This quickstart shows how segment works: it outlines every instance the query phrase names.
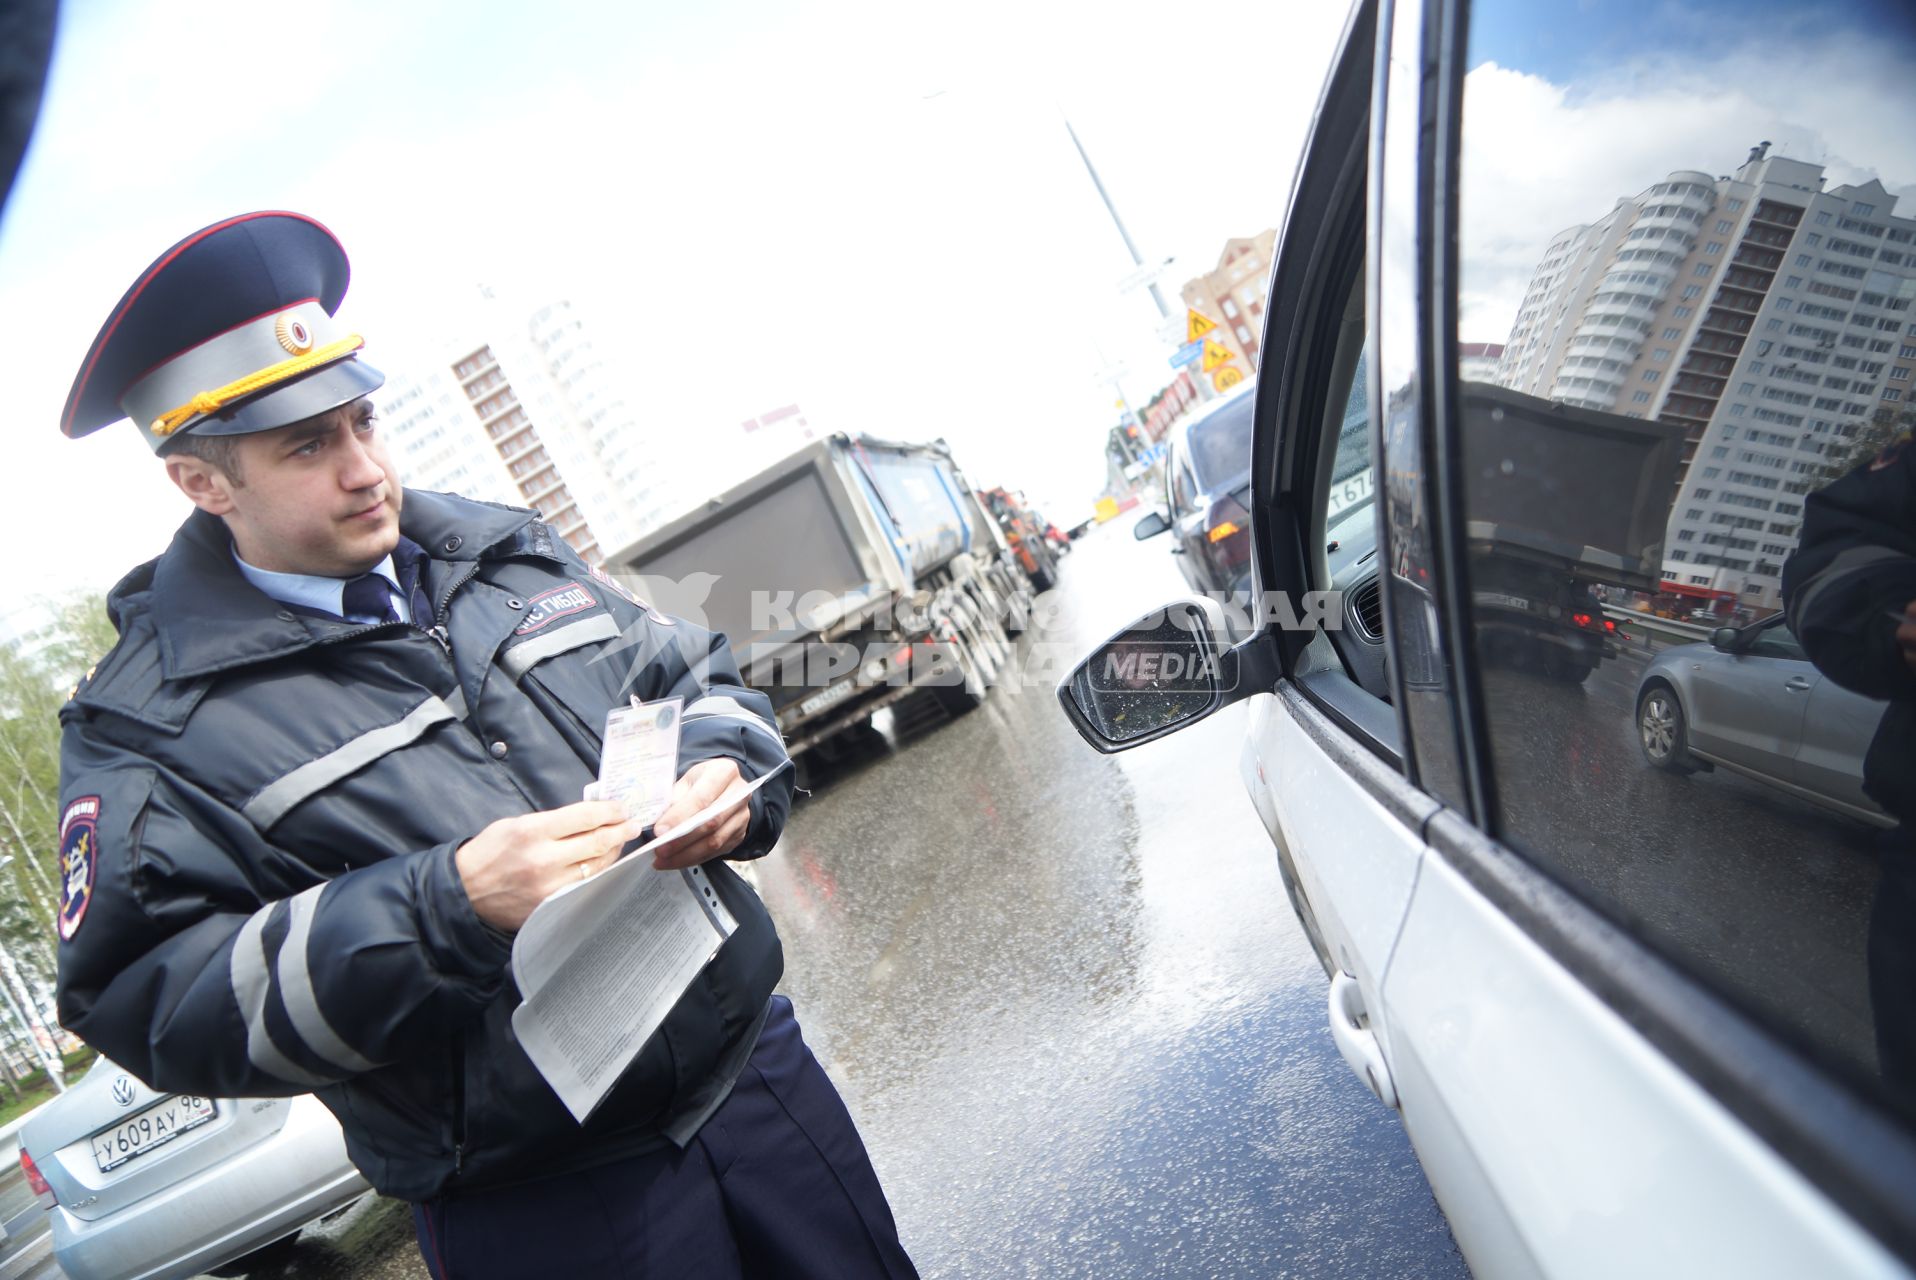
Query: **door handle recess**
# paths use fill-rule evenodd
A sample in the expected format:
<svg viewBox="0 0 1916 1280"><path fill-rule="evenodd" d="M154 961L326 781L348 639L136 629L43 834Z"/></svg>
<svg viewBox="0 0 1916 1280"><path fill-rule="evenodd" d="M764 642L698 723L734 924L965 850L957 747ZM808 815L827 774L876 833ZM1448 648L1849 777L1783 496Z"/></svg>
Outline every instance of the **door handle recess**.
<svg viewBox="0 0 1916 1280"><path fill-rule="evenodd" d="M1346 1062L1376 1097L1388 1107L1396 1109L1399 1103L1392 1076L1375 1034L1371 1029L1361 989L1354 977L1339 970L1332 975L1329 996L1329 1020L1333 1041Z"/></svg>
<svg viewBox="0 0 1916 1280"><path fill-rule="evenodd" d="M1811 689L1811 682L1803 676L1793 676L1785 681L1785 688L1792 691L1805 691Z"/></svg>

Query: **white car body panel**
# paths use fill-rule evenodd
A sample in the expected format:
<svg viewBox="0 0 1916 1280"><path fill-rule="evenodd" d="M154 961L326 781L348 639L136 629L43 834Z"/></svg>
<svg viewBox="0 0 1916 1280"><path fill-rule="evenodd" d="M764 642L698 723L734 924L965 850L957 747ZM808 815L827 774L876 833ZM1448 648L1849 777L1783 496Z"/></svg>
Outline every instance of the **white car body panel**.
<svg viewBox="0 0 1916 1280"><path fill-rule="evenodd" d="M1618 1276L1883 1277L1909 1274L1879 1244L1566 970L1433 850L1427 857L1384 981L1383 1015L1396 1050L1395 1072L1407 1130L1476 1275L1613 1278Z"/></svg>
<svg viewBox="0 0 1916 1280"><path fill-rule="evenodd" d="M1253 699L1248 722L1249 750L1263 769L1262 793L1254 805L1275 827L1274 838L1290 851L1298 876L1336 965L1355 978L1368 1006L1374 1010L1386 961L1407 909L1422 848L1421 840L1319 747L1287 707L1269 695ZM1377 1029L1388 1057L1388 1028Z"/></svg>

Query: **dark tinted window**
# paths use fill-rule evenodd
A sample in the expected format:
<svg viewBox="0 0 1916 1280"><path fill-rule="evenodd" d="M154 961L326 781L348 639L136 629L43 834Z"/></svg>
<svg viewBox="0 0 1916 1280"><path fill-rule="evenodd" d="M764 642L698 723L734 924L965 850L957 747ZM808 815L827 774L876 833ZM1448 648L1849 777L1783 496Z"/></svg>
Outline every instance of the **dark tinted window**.
<svg viewBox="0 0 1916 1280"><path fill-rule="evenodd" d="M1192 427L1188 436L1188 446L1198 485L1203 492L1212 493L1233 487L1248 475L1250 465L1255 396L1247 391Z"/></svg>
<svg viewBox="0 0 1916 1280"><path fill-rule="evenodd" d="M1908 812L1916 766L1911 685L1885 614L1916 596L1916 498L1884 502L1866 463L1908 420L1903 351L1916 341L1916 132L1872 129L1869 120L1916 120L1916 35L1907 6L1855 2L1798 9L1695 1L1631 8L1627 30L1613 8L1568 1L1482 0L1472 5L1461 149L1458 322L1462 464L1471 634L1485 702L1499 835L1616 921L1905 1120L1916 1112L1916 849L1889 811ZM1718 649L1712 634L1777 615L1786 605L1809 614ZM1868 549L1837 566L1835 590L1810 599L1839 545ZM1891 712L1843 685L1904 697Z"/></svg>

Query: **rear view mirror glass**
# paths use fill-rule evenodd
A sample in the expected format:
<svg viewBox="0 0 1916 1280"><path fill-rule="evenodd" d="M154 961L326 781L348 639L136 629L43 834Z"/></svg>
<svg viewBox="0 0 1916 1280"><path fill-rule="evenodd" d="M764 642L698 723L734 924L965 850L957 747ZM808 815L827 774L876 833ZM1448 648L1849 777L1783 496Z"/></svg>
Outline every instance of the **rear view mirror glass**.
<svg viewBox="0 0 1916 1280"><path fill-rule="evenodd" d="M1059 687L1060 698L1079 733L1102 751L1122 750L1170 733L1215 711L1226 699L1221 663L1225 653L1221 609L1214 600L1193 599L1176 602L1135 622L1094 650Z"/></svg>
<svg viewBox="0 0 1916 1280"><path fill-rule="evenodd" d="M1739 633L1736 628L1728 627L1720 627L1711 631L1710 642L1716 649L1727 652L1733 651L1738 647Z"/></svg>

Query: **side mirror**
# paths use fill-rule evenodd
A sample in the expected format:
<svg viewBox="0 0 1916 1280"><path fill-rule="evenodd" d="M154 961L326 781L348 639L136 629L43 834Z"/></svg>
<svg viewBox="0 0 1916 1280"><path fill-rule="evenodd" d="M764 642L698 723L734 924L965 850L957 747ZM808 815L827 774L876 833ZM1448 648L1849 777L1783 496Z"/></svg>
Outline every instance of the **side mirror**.
<svg viewBox="0 0 1916 1280"><path fill-rule="evenodd" d="M1710 635L1710 643L1715 649L1725 652L1735 652L1739 646L1739 630L1733 627L1720 627L1713 630Z"/></svg>
<svg viewBox="0 0 1916 1280"><path fill-rule="evenodd" d="M1172 527L1167 516L1163 511L1152 511L1138 521L1134 528L1134 538L1141 540L1161 534Z"/></svg>
<svg viewBox="0 0 1916 1280"><path fill-rule="evenodd" d="M1173 733L1252 693L1269 690L1278 673L1277 647L1270 637L1261 633L1234 649L1227 647L1223 606L1211 599L1185 598L1152 612L1116 633L1081 662L1057 689L1066 716L1084 739L1104 754L1125 750Z"/></svg>

